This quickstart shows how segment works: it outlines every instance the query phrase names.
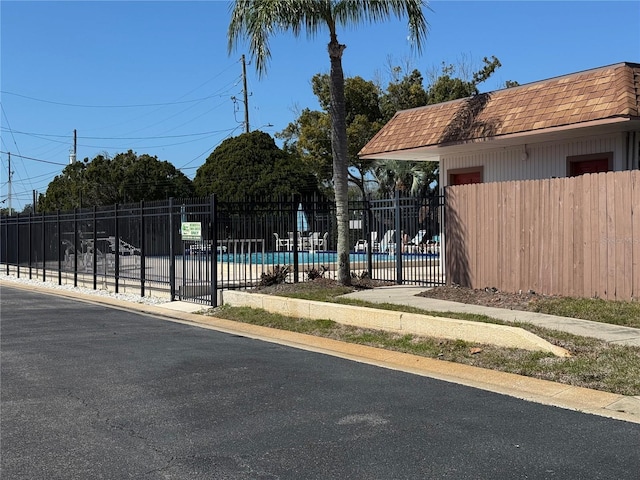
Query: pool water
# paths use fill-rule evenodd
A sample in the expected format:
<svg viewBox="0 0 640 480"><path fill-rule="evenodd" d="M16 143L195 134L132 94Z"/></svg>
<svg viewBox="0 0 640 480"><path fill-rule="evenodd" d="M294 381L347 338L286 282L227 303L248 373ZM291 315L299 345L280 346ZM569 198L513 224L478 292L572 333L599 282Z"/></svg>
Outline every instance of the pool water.
<svg viewBox="0 0 640 480"><path fill-rule="evenodd" d="M294 253L290 251L284 252L267 252L263 253L259 252L248 254L235 254L231 253L218 256L218 261L224 262L278 265L293 264L294 260ZM337 263L337 252L328 251L316 252L302 251L298 253L298 263L303 264L333 263ZM367 262L367 253L351 253L349 257L350 262L354 263ZM429 258L437 258L438 254L404 254L402 259ZM375 253L371 255L374 261L379 260L395 260L395 255Z"/></svg>

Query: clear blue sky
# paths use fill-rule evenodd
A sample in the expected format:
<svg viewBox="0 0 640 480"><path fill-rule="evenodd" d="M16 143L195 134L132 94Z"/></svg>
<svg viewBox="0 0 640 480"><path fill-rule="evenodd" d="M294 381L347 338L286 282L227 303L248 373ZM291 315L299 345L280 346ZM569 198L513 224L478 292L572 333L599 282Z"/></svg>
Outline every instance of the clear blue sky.
<svg viewBox="0 0 640 480"><path fill-rule="evenodd" d="M0 201L8 197L8 155L11 151L12 207L19 211L32 200L32 191L45 192L49 182L66 166L73 143L73 130L77 130L77 156L79 160L106 152L112 156L130 149L169 161L191 178L220 141L243 133L244 112L243 100L241 55L250 53L241 47L229 55L227 51L228 1L171 2L167 1L54 2L0 1L1 56L0 70L1 110ZM497 1L433 1L426 13L431 30L423 52L418 56L408 43L405 21L362 26L339 33L339 41L347 45L343 59L344 75L382 81L385 87L389 62L418 69L425 74L439 67L442 62L457 64L463 61L477 70L484 56L496 55L503 67L480 89L485 92L501 88L508 79L522 84L625 61L640 62L640 1ZM310 88L310 78L317 73L328 73L327 34L311 39L280 35L271 40L272 57L266 76L259 79L252 64L247 65L250 127L275 135L295 119L302 108L319 108Z"/></svg>

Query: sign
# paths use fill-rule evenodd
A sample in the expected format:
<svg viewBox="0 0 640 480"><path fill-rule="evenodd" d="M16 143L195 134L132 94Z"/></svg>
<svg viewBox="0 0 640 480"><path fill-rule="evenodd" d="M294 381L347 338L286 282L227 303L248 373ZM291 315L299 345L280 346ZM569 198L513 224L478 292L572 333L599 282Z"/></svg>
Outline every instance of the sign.
<svg viewBox="0 0 640 480"><path fill-rule="evenodd" d="M200 222L181 222L181 230L182 240L189 240L202 241L202 231Z"/></svg>

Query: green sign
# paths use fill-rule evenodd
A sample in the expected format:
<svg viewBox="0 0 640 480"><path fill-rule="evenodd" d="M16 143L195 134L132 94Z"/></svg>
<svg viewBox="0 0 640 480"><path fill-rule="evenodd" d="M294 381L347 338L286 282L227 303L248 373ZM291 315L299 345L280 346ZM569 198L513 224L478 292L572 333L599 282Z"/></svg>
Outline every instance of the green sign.
<svg viewBox="0 0 640 480"><path fill-rule="evenodd" d="M200 222L181 222L181 230L182 240L191 240L202 241L202 231Z"/></svg>

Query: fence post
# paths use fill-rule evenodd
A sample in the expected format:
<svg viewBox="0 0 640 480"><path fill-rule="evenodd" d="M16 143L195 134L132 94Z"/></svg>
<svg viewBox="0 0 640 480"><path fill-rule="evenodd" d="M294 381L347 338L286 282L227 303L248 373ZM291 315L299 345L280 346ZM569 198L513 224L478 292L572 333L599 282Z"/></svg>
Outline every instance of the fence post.
<svg viewBox="0 0 640 480"><path fill-rule="evenodd" d="M140 273L141 293L141 297L145 297L145 247L145 217L144 213L145 209L144 200L141 200L140 203Z"/></svg>
<svg viewBox="0 0 640 480"><path fill-rule="evenodd" d="M93 285L93 289L96 290L97 288L97 233L97 208L94 204L93 209L93 244L92 261ZM108 252L104 252L104 257L103 264L106 265L107 261L106 256Z"/></svg>
<svg viewBox="0 0 640 480"><path fill-rule="evenodd" d="M395 200L395 217L394 221L396 234L396 246L395 250L396 254L396 284L403 284L402 251L402 238L403 234L401 228L401 216L400 195L400 191L396 189L394 198Z"/></svg>
<svg viewBox="0 0 640 480"><path fill-rule="evenodd" d="M43 210L42 215L42 271L42 279L44 283L46 280L46 260L47 256L46 245L46 241L45 214Z"/></svg>
<svg viewBox="0 0 640 480"><path fill-rule="evenodd" d="M29 279L32 279L32 253L33 249L32 238L32 212L29 212L29 224L28 233L29 237L28 256L28 275Z"/></svg>
<svg viewBox="0 0 640 480"><path fill-rule="evenodd" d="M297 208L296 195L292 193L292 203L291 210L292 208L293 230L293 248L292 252L293 254L294 276L294 283L299 283L299 270L298 247L298 236L299 234L297 224L297 214L298 216Z"/></svg>
<svg viewBox="0 0 640 480"><path fill-rule="evenodd" d="M20 278L20 247L19 249L20 243L20 220L20 214L15 215L16 223L16 260L17 278Z"/></svg>
<svg viewBox="0 0 640 480"><path fill-rule="evenodd" d="M73 215L74 241L74 287L77 287L78 269L78 254L77 256L78 248L78 235L77 212L77 207L74 207Z"/></svg>
<svg viewBox="0 0 640 480"><path fill-rule="evenodd" d="M58 268L58 285L62 285L62 271L61 250L61 245L62 241L61 234L60 215L60 211L58 208L57 213L57 246Z"/></svg>
<svg viewBox="0 0 640 480"><path fill-rule="evenodd" d="M176 288L175 269L175 260L174 243L173 206L173 197L169 197L169 233L170 231L169 240L169 251L170 261L169 265L170 287L170 300L175 301Z"/></svg>
<svg viewBox="0 0 640 480"><path fill-rule="evenodd" d="M114 218L115 226L114 230L115 236L115 246L114 269L115 293L119 293L119 262L120 240L119 236L118 215L118 205L117 202L114 206Z"/></svg>
<svg viewBox="0 0 640 480"><path fill-rule="evenodd" d="M5 222L3 222L4 230L3 242L4 248L4 259L6 266L6 275L8 276L10 272L9 263L8 252L8 248L9 240L8 242L9 234L9 216L5 217Z"/></svg>
<svg viewBox="0 0 640 480"><path fill-rule="evenodd" d="M372 280L373 276L373 265L372 261L373 255L373 244L374 244L372 236L373 214L371 209L370 198L365 197L364 201L365 215L365 239L367 247L366 251L367 259L367 268L369 276Z"/></svg>
<svg viewBox="0 0 640 480"><path fill-rule="evenodd" d="M211 287L211 307L218 307L218 302L217 298L218 294L217 283L217 266L218 260L217 237L217 214L216 210L217 206L215 195L211 195L210 200L210 220L211 236L210 234L211 242Z"/></svg>

